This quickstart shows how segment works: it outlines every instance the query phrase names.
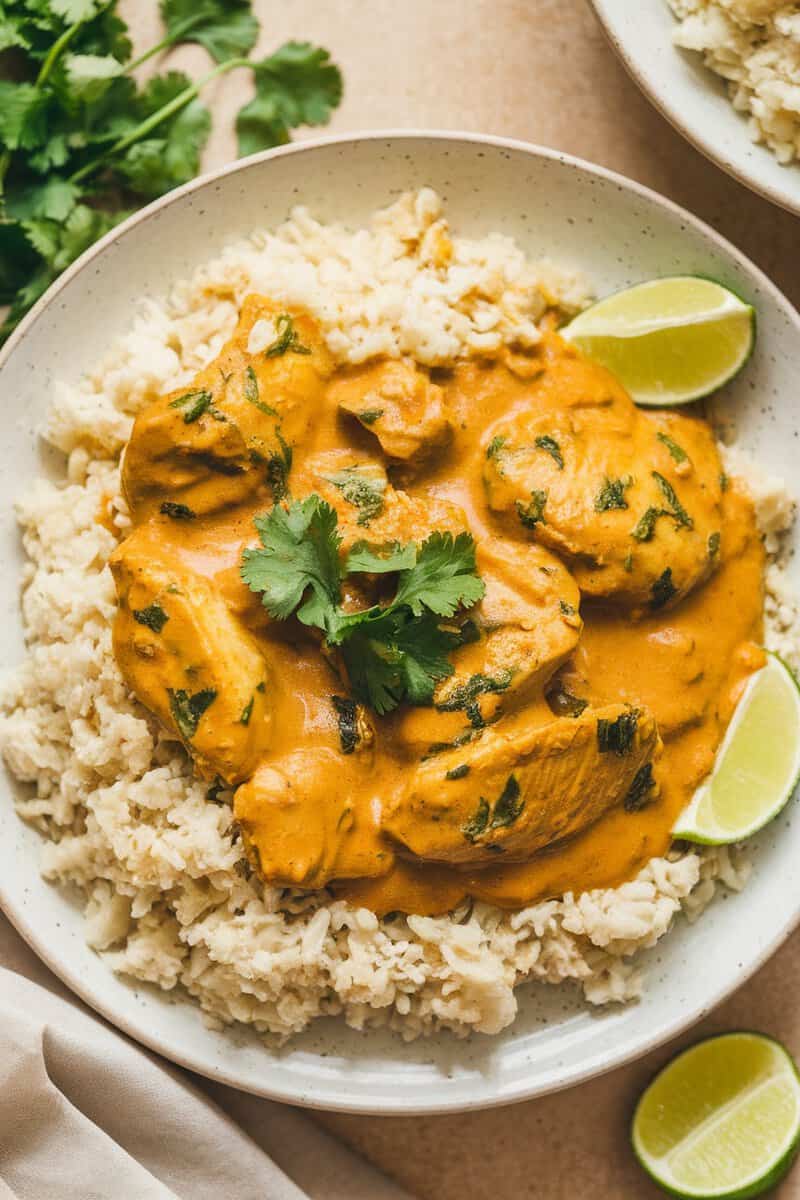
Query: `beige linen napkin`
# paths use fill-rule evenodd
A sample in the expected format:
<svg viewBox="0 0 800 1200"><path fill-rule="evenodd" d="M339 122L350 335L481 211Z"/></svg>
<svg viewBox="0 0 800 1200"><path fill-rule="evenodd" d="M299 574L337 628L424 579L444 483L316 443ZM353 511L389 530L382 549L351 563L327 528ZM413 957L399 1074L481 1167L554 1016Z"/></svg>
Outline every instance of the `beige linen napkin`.
<svg viewBox="0 0 800 1200"><path fill-rule="evenodd" d="M249 1136L181 1072L136 1045L81 1007L16 972L0 967L0 1200L340 1200L411 1200L406 1194L295 1110L248 1097ZM3 960L26 963L27 955L6 925L0 939ZM274 1149L297 1183L256 1143ZM38 963L30 973L48 979Z"/></svg>

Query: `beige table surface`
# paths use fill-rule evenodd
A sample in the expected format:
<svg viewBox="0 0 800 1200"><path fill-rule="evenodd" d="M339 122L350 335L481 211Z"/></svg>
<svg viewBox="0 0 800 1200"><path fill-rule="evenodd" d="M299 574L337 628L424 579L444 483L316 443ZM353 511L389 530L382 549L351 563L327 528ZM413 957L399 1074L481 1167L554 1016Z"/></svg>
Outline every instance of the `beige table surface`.
<svg viewBox="0 0 800 1200"><path fill-rule="evenodd" d="M579 155L612 168L655 188L705 219L759 263L798 305L800 301L800 221L743 189L689 147L644 100L609 50L585 0L295 0L290 4L254 0L262 20L264 50L290 37L312 39L328 47L345 71L347 95L330 129L338 131L385 127L425 127L479 131L525 139ZM642 1086L680 1042L577 1090L508 1108L448 1117L400 1118L318 1115L317 1119L425 1200L645 1200L663 1195L645 1181L628 1150L626 1129L631 1107ZM760 1029L779 1037L800 1057L800 936L798 932L761 972L683 1041L712 1031L741 1027ZM241 101L244 79L228 77L214 93L215 128L205 165L224 162L234 154L227 123ZM212 1093L248 1129L258 1124L258 1101L215 1087ZM155 26L155 0L130 0L125 7L144 38ZM800 1196L800 1165L776 1193L783 1200ZM193 66L195 51L180 50L172 62Z"/></svg>

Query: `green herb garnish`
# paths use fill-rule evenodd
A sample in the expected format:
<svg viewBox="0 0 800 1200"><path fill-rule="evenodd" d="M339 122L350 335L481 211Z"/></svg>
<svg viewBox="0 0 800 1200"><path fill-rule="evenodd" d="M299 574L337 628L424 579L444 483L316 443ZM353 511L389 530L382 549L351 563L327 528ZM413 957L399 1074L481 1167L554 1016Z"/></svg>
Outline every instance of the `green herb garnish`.
<svg viewBox="0 0 800 1200"><path fill-rule="evenodd" d="M311 355L311 348L300 343L299 336L294 327L293 317L287 313L282 313L275 319L276 338L264 351L266 357L270 358L282 356L288 352L303 355Z"/></svg>
<svg viewBox="0 0 800 1200"><path fill-rule="evenodd" d="M158 603L154 602L143 609L137 610L132 610L132 615L137 622L145 626L155 633L160 634L164 626L169 619L168 615Z"/></svg>
<svg viewBox="0 0 800 1200"><path fill-rule="evenodd" d="M524 802L520 798L520 787L517 778L512 774L508 779L492 810L486 798L481 797L473 817L460 828L467 840L473 843L486 832L501 828L507 828L515 822L524 808Z"/></svg>
<svg viewBox="0 0 800 1200"><path fill-rule="evenodd" d="M366 426L371 426L377 422L383 414L384 410L382 409L365 409L357 414L359 420Z"/></svg>
<svg viewBox="0 0 800 1200"><path fill-rule="evenodd" d="M316 494L305 499L254 518L263 548L245 550L241 570L245 584L258 593L271 616L282 621L294 614L302 623L322 629L328 646L339 648L355 697L383 714L404 700L417 704L430 703L436 683L454 672L447 653L459 644L458 636L440 626L441 618L451 619L460 607L470 607L482 597L485 588L475 572L475 547L471 535L434 532L415 551L415 563L398 571L395 599L359 612L345 612L341 605L342 564L339 555L340 541L337 512Z"/></svg>
<svg viewBox="0 0 800 1200"><path fill-rule="evenodd" d="M217 691L208 689L192 694L183 689L167 689L171 714L181 735L185 740L190 741L196 733L200 719L217 697Z"/></svg>
<svg viewBox="0 0 800 1200"><path fill-rule="evenodd" d="M500 694L509 688L513 675L510 670L504 670L494 677L479 673L473 675L463 684L456 686L444 700L437 702L436 709L440 712L464 711L474 728L482 728L485 723L478 702L478 696L486 694Z"/></svg>
<svg viewBox="0 0 800 1200"><path fill-rule="evenodd" d="M655 785L652 763L648 762L638 769L626 796L623 805L626 812L635 812L644 807Z"/></svg>
<svg viewBox="0 0 800 1200"><path fill-rule="evenodd" d="M547 490L541 490L533 489L531 493L531 500L527 505L523 505L520 501L516 501L516 509L521 522L527 529L533 529L540 522L544 522L544 512L548 495Z"/></svg>
<svg viewBox="0 0 800 1200"><path fill-rule="evenodd" d="M462 747L481 737L483 733L483 729L470 728L455 736L451 742L439 742L431 744L426 752L422 757L421 761L425 762L432 758L452 749L457 749Z"/></svg>
<svg viewBox="0 0 800 1200"><path fill-rule="evenodd" d="M384 504L385 478L376 478L374 474L367 474L368 469L354 467L346 468L327 478L340 492L346 502L359 510L357 521L358 526L366 526L382 512Z"/></svg>
<svg viewBox="0 0 800 1200"><path fill-rule="evenodd" d="M469 764L465 763L457 766L451 769L446 772L445 779L449 781L455 781L466 777L469 773L471 768Z"/></svg>
<svg viewBox="0 0 800 1200"><path fill-rule="evenodd" d="M169 501L165 501L160 506L160 513L176 520L191 520L196 518L196 514L191 508L184 504Z"/></svg>
<svg viewBox="0 0 800 1200"><path fill-rule="evenodd" d="M613 753L620 757L627 755L632 749L638 725L638 710L631 709L619 715L613 722L599 717L597 723L597 737L600 753Z"/></svg>
<svg viewBox="0 0 800 1200"><path fill-rule="evenodd" d="M672 568L667 568L662 574L651 586L651 592L650 609L657 610L665 606L677 593L677 589L674 584L672 576Z"/></svg>
<svg viewBox="0 0 800 1200"><path fill-rule="evenodd" d="M486 450L486 458L491 460L497 458L500 452L507 442L507 438L501 435L497 435L491 439Z"/></svg>
<svg viewBox="0 0 800 1200"><path fill-rule="evenodd" d="M244 393L245 399L256 407L264 414L275 417L279 415L276 409L259 399L259 386L258 379L252 365L248 365L245 372Z"/></svg>
<svg viewBox="0 0 800 1200"><path fill-rule="evenodd" d="M240 718L240 724L247 726L249 725L254 706L255 696L252 695L242 712Z"/></svg>
<svg viewBox="0 0 800 1200"><path fill-rule="evenodd" d="M341 97L341 75L326 51L304 42L289 42L258 62L245 57L257 41L259 27L248 0L160 0L165 35L136 57L115 0L9 0L0 7L0 51L8 51L9 67L0 80L0 177L3 199L0 221L0 303L12 305L0 332L1 341L65 267L129 213L196 175L211 126L211 113L198 97L207 83L237 68L253 75L256 96L240 110L236 122L240 155L289 142L292 126L326 123ZM168 48L190 42L202 44L215 61L212 69L194 81L181 71L159 73L140 83L136 67Z"/></svg>
<svg viewBox="0 0 800 1200"><path fill-rule="evenodd" d="M485 798L480 798L475 812L471 818L461 827L461 831L467 840L474 843L487 829L489 823L490 813L490 807L488 802Z"/></svg>
<svg viewBox="0 0 800 1200"><path fill-rule="evenodd" d="M266 482L272 494L273 502L277 504L288 495L288 479L293 461L293 455L292 448L285 441L279 429L275 430L280 449L272 452L266 460Z"/></svg>
<svg viewBox="0 0 800 1200"><path fill-rule="evenodd" d="M549 454L557 464L559 470L563 470L564 462L561 450L558 442L551 435L540 435L535 438L535 446Z"/></svg>
<svg viewBox="0 0 800 1200"><path fill-rule="evenodd" d="M594 502L595 511L602 512L614 509L628 509L628 504L625 498L625 492L632 484L633 478L629 475L622 478L614 479L606 478Z"/></svg>
<svg viewBox="0 0 800 1200"><path fill-rule="evenodd" d="M671 457L676 464L681 464L690 461L689 457L682 447L675 442L670 435L659 430L656 434L657 439L666 447Z"/></svg>
<svg viewBox="0 0 800 1200"><path fill-rule="evenodd" d="M186 424L194 423L212 407L212 394L204 390L197 390L188 392L168 403L170 408L179 408L184 410L183 419Z"/></svg>
<svg viewBox="0 0 800 1200"><path fill-rule="evenodd" d="M577 612L576 608L571 604L560 598L559 603L559 609L562 615L569 617L575 616Z"/></svg>
<svg viewBox="0 0 800 1200"><path fill-rule="evenodd" d="M679 500L674 489L667 479L658 472L653 471L652 475L666 500L669 507L668 512L662 515L671 515L675 520L677 527L683 527L693 530L694 522Z"/></svg>
<svg viewBox="0 0 800 1200"><path fill-rule="evenodd" d="M667 515L665 511L653 506L649 506L644 512L631 532L631 536L637 540L643 542L651 540L654 534L657 520L662 516Z"/></svg>
<svg viewBox="0 0 800 1200"><path fill-rule="evenodd" d="M381 574L411 569L415 565L417 557L416 547L412 542L404 546L396 542L379 545L372 545L363 540L353 545L347 557L345 569L348 574L358 573Z"/></svg>
<svg viewBox="0 0 800 1200"><path fill-rule="evenodd" d="M707 551L709 559L714 560L718 557L720 551L721 541L721 534L718 530L709 534L707 542Z"/></svg>
<svg viewBox="0 0 800 1200"><path fill-rule="evenodd" d="M495 803L490 824L490 829L505 828L513 824L519 816L524 806L524 802L520 798L520 787L517 779L514 775L510 775L499 798Z"/></svg>
<svg viewBox="0 0 800 1200"><path fill-rule="evenodd" d="M353 753L360 740L357 721L357 705L352 699L332 694L331 701L337 716L341 752L346 755Z"/></svg>

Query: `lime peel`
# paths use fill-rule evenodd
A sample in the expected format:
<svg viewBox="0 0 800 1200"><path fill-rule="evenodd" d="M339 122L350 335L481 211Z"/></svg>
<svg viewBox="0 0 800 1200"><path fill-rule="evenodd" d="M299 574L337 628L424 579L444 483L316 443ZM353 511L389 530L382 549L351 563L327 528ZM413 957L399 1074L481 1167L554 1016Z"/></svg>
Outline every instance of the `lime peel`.
<svg viewBox="0 0 800 1200"><path fill-rule="evenodd" d="M759 830L781 811L796 788L800 774L800 689L790 669L777 655L768 654L767 664L753 675L747 685L719 748L711 775L703 782L673 828L673 837L703 844L727 844L742 840Z"/></svg>

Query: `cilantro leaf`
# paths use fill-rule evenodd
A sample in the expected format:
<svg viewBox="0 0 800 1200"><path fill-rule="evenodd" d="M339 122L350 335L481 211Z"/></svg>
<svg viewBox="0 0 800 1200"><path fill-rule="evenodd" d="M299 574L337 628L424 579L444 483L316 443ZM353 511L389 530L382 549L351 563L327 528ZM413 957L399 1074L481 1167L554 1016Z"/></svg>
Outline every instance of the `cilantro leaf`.
<svg viewBox="0 0 800 1200"><path fill-rule="evenodd" d="M0 303L7 304L12 302L17 291L30 279L36 268L36 258L35 249L30 242L22 225L15 221L0 221Z"/></svg>
<svg viewBox="0 0 800 1200"><path fill-rule="evenodd" d="M47 140L47 110L50 102L48 93L31 83L0 80L0 140L9 150L32 149L41 145Z"/></svg>
<svg viewBox="0 0 800 1200"><path fill-rule="evenodd" d="M353 545L347 557L345 568L348 573L367 573L378 574L406 570L415 566L417 559L417 550L413 543L402 546L398 543L390 543L383 545L371 545L364 541L359 541Z"/></svg>
<svg viewBox="0 0 800 1200"><path fill-rule="evenodd" d="M316 494L254 519L263 547L244 551L241 569L242 579L253 591L262 593L262 602L273 617L285 620L294 613L303 623L323 629L329 647L336 647L345 666L354 696L380 713L388 712L404 700L417 704L431 703L436 683L454 673L448 652L465 643L460 632L440 628L440 618L452 616L460 606L473 604L483 595L484 585L476 575L474 542L469 534L434 533L419 547L394 545L371 547L365 542L356 543L347 559L345 571L383 574L391 571L399 574L396 598L387 605L377 604L358 612L346 612L340 605L342 574L337 512Z"/></svg>
<svg viewBox="0 0 800 1200"><path fill-rule="evenodd" d="M180 734L186 741L190 741L196 734L200 719L217 697L217 692L211 688L192 694L183 689L172 690L168 688L167 691L171 714Z"/></svg>
<svg viewBox="0 0 800 1200"><path fill-rule="evenodd" d="M337 107L342 97L342 78L338 67L331 62L328 50L305 43L291 41L285 44L272 54L254 65L256 92L254 99L240 109L236 123L240 155L245 155L288 142L290 128L301 125L322 125L327 123L333 109Z"/></svg>
<svg viewBox="0 0 800 1200"><path fill-rule="evenodd" d="M197 174L200 164L200 154L207 140L211 125L210 112L200 100L194 100L179 112L166 129L166 136L144 140L133 144L117 164L117 169L142 196L154 198L191 179Z"/></svg>
<svg viewBox="0 0 800 1200"><path fill-rule="evenodd" d="M430 535L420 547L416 563L402 578L394 604L406 604L415 616L419 616L425 607L442 617L452 617L460 606L469 607L482 598L485 590L483 583L475 574L475 545L470 534L462 532L454 539L452 533L436 532Z"/></svg>
<svg viewBox="0 0 800 1200"><path fill-rule="evenodd" d="M359 626L355 624L355 632L342 643L342 654L354 696L383 715L405 700L418 705L431 702L436 682L453 674L453 667L446 654L458 644L458 637L441 629L432 614L410 619L403 613L389 612Z"/></svg>
<svg viewBox="0 0 800 1200"><path fill-rule="evenodd" d="M249 549L244 552L241 572L243 580L252 591L262 593L262 600L270 615L279 620L287 619L296 609L301 622L327 628L340 595L341 571L338 553L341 539L336 529L337 517L335 510L315 494L302 501L294 502L288 510L276 505L268 515L254 518L263 549ZM312 594L303 604L303 599L310 588Z"/></svg>
<svg viewBox="0 0 800 1200"><path fill-rule="evenodd" d="M341 94L341 80L326 51L292 42L256 64L245 57L257 40L258 25L249 0L160 0L166 35L132 62L127 26L116 14L118 0L0 0L0 51L11 50L10 71L0 78L0 237L1 294L11 310L0 327L0 342L66 265L127 214L121 204L137 206L189 180L199 169L201 152L208 136L211 117L197 95L213 76L246 66L257 72L257 97L268 97L269 110L278 127L277 140L287 141L294 124L324 121ZM140 87L131 69L179 41L202 44L219 65L210 73L194 81L180 71L159 75ZM276 475L287 476L286 455L275 461ZM256 142L263 141L262 115L255 120ZM308 352L295 338L289 348L299 354Z"/></svg>
<svg viewBox="0 0 800 1200"><path fill-rule="evenodd" d="M168 38L173 41L196 42L202 45L219 64L230 58L248 54L258 38L258 22L251 12L249 0L161 0L160 12L167 29Z"/></svg>
<svg viewBox="0 0 800 1200"><path fill-rule="evenodd" d="M64 57L63 65L73 104L77 102L91 103L99 99L106 91L114 78L122 74L124 68L117 59L110 55L71 54Z"/></svg>
<svg viewBox="0 0 800 1200"><path fill-rule="evenodd" d="M95 16L100 5L97 0L50 0L50 7L54 13L62 17L66 23L70 25L85 21Z"/></svg>
<svg viewBox="0 0 800 1200"><path fill-rule="evenodd" d="M28 186L10 190L6 200L6 208L9 215L20 220L35 218L43 218L58 222L65 220L74 207L80 194L78 187L68 180L52 174L47 180L33 182Z"/></svg>

